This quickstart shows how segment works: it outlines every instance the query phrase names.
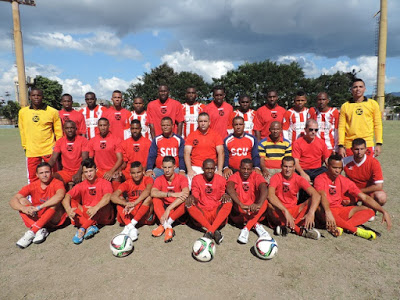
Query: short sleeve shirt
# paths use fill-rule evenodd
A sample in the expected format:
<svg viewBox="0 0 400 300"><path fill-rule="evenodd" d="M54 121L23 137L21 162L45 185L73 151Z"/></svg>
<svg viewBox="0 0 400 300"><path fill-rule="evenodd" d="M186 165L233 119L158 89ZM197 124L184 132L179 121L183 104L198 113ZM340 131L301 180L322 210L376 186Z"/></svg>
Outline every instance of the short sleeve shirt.
<svg viewBox="0 0 400 300"><path fill-rule="evenodd" d="M301 137L293 143L292 152L292 157L299 159L300 165L304 170L315 169L320 168L325 160L330 154L324 141L317 137L315 137L313 141L309 143L303 138L305 137Z"/></svg>
<svg viewBox="0 0 400 300"><path fill-rule="evenodd" d="M58 190L65 190L64 184L60 180L53 178L50 183L45 189L42 189L40 180L37 180L23 187L18 193L25 197L29 195L31 196L31 203L35 206L40 205L44 203L48 200L55 195Z"/></svg>
<svg viewBox="0 0 400 300"><path fill-rule="evenodd" d="M159 190L159 191L172 193L181 192L184 188L188 187L188 179L184 176L180 174L174 174L174 178L171 183L169 183L164 175L157 177L154 183L153 187ZM164 200L164 202L168 205L172 203L176 199L173 197L166 197L162 199Z"/></svg>
<svg viewBox="0 0 400 300"><path fill-rule="evenodd" d="M99 135L97 135L89 141L89 156L94 158L96 165L99 169L108 171L108 170L112 169L117 161L116 153L122 153L120 145L121 141L116 137L110 133L104 138Z"/></svg>
<svg viewBox="0 0 400 300"><path fill-rule="evenodd" d="M73 199L77 201L82 205L87 206L94 206L99 203L103 196L109 193L111 194L113 191L112 186L110 182L102 178L96 178L95 182L91 185L88 180L84 180L84 181L74 186L68 193L71 197Z"/></svg>
<svg viewBox="0 0 400 300"><path fill-rule="evenodd" d="M215 131L210 129L204 134L197 130L189 135L184 145L192 146L191 161L193 166L202 166L204 160L209 158L214 160L217 164L217 157L216 146L223 145L223 141L220 135Z"/></svg>
<svg viewBox="0 0 400 300"><path fill-rule="evenodd" d="M220 200L226 189L226 180L222 175L214 174L213 180L209 181L205 179L203 174L200 174L193 177L192 183L191 190L193 196L198 199L197 205L202 209L209 210L213 210L221 204Z"/></svg>
<svg viewBox="0 0 400 300"><path fill-rule="evenodd" d="M133 180L134 179L129 179L127 180L118 187L118 191L119 190L124 193L127 193L129 203L130 202L134 202L141 194L146 188L149 184L153 185L153 179L150 177L144 176L140 183L136 184Z"/></svg>
<svg viewBox="0 0 400 300"><path fill-rule="evenodd" d="M150 140L142 136L136 142L133 138L129 138L121 143L120 146L123 156L123 161L127 163L127 168L130 168L129 164L135 161L141 162L142 166L146 170L147 159L149 151L151 144Z"/></svg>
<svg viewBox="0 0 400 300"><path fill-rule="evenodd" d="M253 171L247 180L243 180L239 172L237 172L228 178L228 182L233 182L235 185L235 189L238 195L241 202L245 205L249 205L254 204L257 197L259 193L259 187L261 183L267 183L262 175L254 172Z"/></svg>
<svg viewBox="0 0 400 300"><path fill-rule="evenodd" d="M378 160L371 156L365 155L363 159L358 165L354 160L354 156L346 157L343 159L344 165L344 169L346 176L354 182L360 189L376 184L383 183L383 176L381 166Z"/></svg>
<svg viewBox="0 0 400 300"><path fill-rule="evenodd" d="M76 172L79 170L82 160L82 152L89 152L88 145L88 140L80 135L77 135L74 140L71 141L65 136L58 140L55 145L54 152L61 153L61 157L63 169L69 172Z"/></svg>
<svg viewBox="0 0 400 300"><path fill-rule="evenodd" d="M174 124L183 122L184 120L182 109L182 105L179 101L169 98L168 98L164 104L158 99L149 102L147 109L148 121L149 124L153 124L155 132L155 136L162 134L161 123L162 118L167 116L171 118Z"/></svg>

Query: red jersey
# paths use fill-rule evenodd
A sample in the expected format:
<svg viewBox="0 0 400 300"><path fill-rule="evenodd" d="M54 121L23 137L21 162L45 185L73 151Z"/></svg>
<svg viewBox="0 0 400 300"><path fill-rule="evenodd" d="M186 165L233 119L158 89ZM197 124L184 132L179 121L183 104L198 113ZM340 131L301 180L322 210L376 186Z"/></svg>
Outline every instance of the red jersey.
<svg viewBox="0 0 400 300"><path fill-rule="evenodd" d="M75 139L71 141L65 136L58 140L56 143L53 151L61 154L61 157L63 169L69 172L76 172L79 170L82 160L82 152L89 152L88 145L88 140L80 135L76 135Z"/></svg>
<svg viewBox="0 0 400 300"><path fill-rule="evenodd" d="M381 166L378 160L373 157L365 154L361 162L357 164L354 160L354 156L348 156L343 159L344 169L346 176L354 182L358 188L362 189L375 184L383 183L383 176Z"/></svg>
<svg viewBox="0 0 400 300"><path fill-rule="evenodd" d="M112 186L110 182L102 178L96 178L95 182L91 185L88 180L84 180L84 181L74 186L68 193L71 197L73 199L77 201L84 206L94 206L98 204L104 195L109 194L113 192Z"/></svg>
<svg viewBox="0 0 400 300"><path fill-rule="evenodd" d="M114 136L118 137L121 141L124 140L124 131L129 128L129 124L128 120L131 116L131 112L123 108L120 110L116 110L115 107L110 107L107 111L103 113L103 117L107 118L109 121L110 127L110 131Z"/></svg>
<svg viewBox="0 0 400 300"><path fill-rule="evenodd" d="M224 167L229 167L234 169L239 170L241 160L247 158L252 159L254 167L260 168L260 159L258 151L257 143L256 138L252 135L245 133L243 137L236 137L232 134L227 137L224 141L224 154L225 152L224 161Z"/></svg>
<svg viewBox="0 0 400 300"><path fill-rule="evenodd" d="M52 179L49 185L47 185L45 189L42 189L40 180L37 180L23 187L18 193L24 197L31 196L31 203L35 206L40 205L44 203L48 200L55 195L58 190L65 190L64 183L57 179L53 178Z"/></svg>
<svg viewBox="0 0 400 300"><path fill-rule="evenodd" d="M305 134L305 127L308 115L308 108L304 108L299 112L291 108L285 112L283 120L283 128L282 126L284 138L288 140L293 144L295 140L296 140Z"/></svg>
<svg viewBox="0 0 400 300"><path fill-rule="evenodd" d="M179 174L174 174L174 177L171 183L172 184L169 184L165 176L165 175L160 176L156 178L153 187L163 192L176 193L181 192L184 188L188 188L188 180L186 176ZM175 201L175 197L166 197L161 199L165 200L164 201L164 203L168 205Z"/></svg>
<svg viewBox="0 0 400 300"><path fill-rule="evenodd" d="M327 112L322 112L317 109L313 107L309 109L308 118L316 120L318 122L319 130L317 134L318 137L325 141L326 145L329 150L335 150L338 144L338 130L339 112L336 108L330 107Z"/></svg>
<svg viewBox="0 0 400 300"><path fill-rule="evenodd" d="M80 135L85 135L86 133L86 125L85 120L83 114L73 109L71 111L67 111L63 109L59 111L59 115L63 126L65 122L66 121L70 120L75 122L77 129L77 134Z"/></svg>
<svg viewBox="0 0 400 300"><path fill-rule="evenodd" d="M210 128L218 132L222 139L224 139L228 134L227 132L228 124L230 116L233 112L233 108L231 105L224 101L220 107L217 107L214 102L213 100L212 102L205 107L204 112L208 113L210 117Z"/></svg>
<svg viewBox="0 0 400 300"><path fill-rule="evenodd" d="M306 170L320 168L325 160L329 157L330 153L324 141L317 137L315 137L313 141L308 143L303 136L294 142L292 149L292 157L299 159L300 165L302 169Z"/></svg>
<svg viewBox="0 0 400 300"><path fill-rule="evenodd" d="M325 191L328 200L331 207L339 207L343 206L342 201L345 193L349 193L351 195L356 198L361 192L359 188L349 179L341 175L336 178L334 182L330 179L327 173L325 172L316 177L314 183L314 187L318 192Z"/></svg>
<svg viewBox="0 0 400 300"><path fill-rule="evenodd" d="M184 161L184 142L183 138L175 134L174 133L171 137L167 138L162 135L157 136L152 142L148 155L147 165L149 170L151 170L155 167L161 169L162 167L162 161L165 156L171 156L175 158L175 165L180 167L178 168L185 171L186 169Z"/></svg>
<svg viewBox="0 0 400 300"><path fill-rule="evenodd" d="M287 111L282 107L278 105L271 109L266 105L265 105L261 107L256 111L256 115L254 121L254 130L260 131L261 137L261 139L266 138L270 133L269 129L272 122L277 121L281 123L282 125L284 115Z"/></svg>
<svg viewBox="0 0 400 300"><path fill-rule="evenodd" d="M297 205L297 195L300 189L305 190L312 186L307 182L308 181L296 173L294 173L290 179L285 179L282 173L277 173L271 177L270 182L270 187L275 187L275 193L278 198L286 208L291 208Z"/></svg>
<svg viewBox="0 0 400 300"><path fill-rule="evenodd" d="M197 120L200 113L204 111L205 105L201 103L196 102L192 105L190 105L186 103L182 104L182 110L184 118L184 121L182 135L182 136L185 140L189 134L197 130L198 124Z"/></svg>
<svg viewBox="0 0 400 300"><path fill-rule="evenodd" d="M244 131L247 133L253 135L254 121L254 120L256 113L255 111L251 109L250 108L248 112L244 113L243 113L238 109L231 114L227 125L228 125L227 130L228 134L232 134L234 130L233 129L232 122L235 117L239 116L244 118L244 126L245 124Z"/></svg>
<svg viewBox="0 0 400 300"><path fill-rule="evenodd" d="M98 105L92 110L91 110L87 107L86 107L81 110L80 111L84 117L86 124L86 135L89 140L93 138L94 136L99 134L99 131L97 126L98 121L102 116L103 114L107 109L108 108Z"/></svg>
<svg viewBox="0 0 400 300"><path fill-rule="evenodd" d="M131 121L135 119L139 120L141 124L142 130L141 129L142 136L143 136L151 141L152 140L149 127L148 120L147 112L145 111L144 111L140 114L138 114L134 111L132 111L130 116L128 120L128 124L129 124L127 129L125 129L124 139L127 139L131 137L130 126Z"/></svg>
<svg viewBox="0 0 400 300"><path fill-rule="evenodd" d="M248 179L244 182L239 172L237 172L229 177L228 182L233 182L235 185L235 190L237 193L240 201L245 205L250 205L255 203L256 198L259 194L259 187L261 183L265 183L268 185L266 181L263 176L257 173L252 172Z"/></svg>
<svg viewBox="0 0 400 300"><path fill-rule="evenodd" d="M163 105L159 99L154 100L149 103L147 107L148 121L149 124L153 124L155 132L155 136L162 134L161 123L162 118L167 116L171 118L173 122L173 124L180 123L184 121L182 110L182 106L180 102L169 97ZM176 129L175 132L176 134Z"/></svg>
<svg viewBox="0 0 400 300"><path fill-rule="evenodd" d="M137 142L132 138L130 138L121 142L120 146L123 156L123 161L128 163L126 169L129 170L132 162L136 161L140 161L145 171L146 170L147 162L148 155L151 144L150 140L142 136Z"/></svg>
<svg viewBox="0 0 400 300"><path fill-rule="evenodd" d="M193 166L202 166L204 159L210 158L214 160L217 165L217 157L216 146L223 145L223 141L220 135L215 131L211 129L207 129L209 130L204 134L203 134L198 130L192 133L187 137L185 145L192 146L191 158L191 162Z"/></svg>
<svg viewBox="0 0 400 300"><path fill-rule="evenodd" d="M95 163L98 168L102 170L106 170L107 171L112 169L117 161L116 153L122 153L120 145L121 141L111 133L108 133L106 137L104 138L99 135L95 136L94 138L90 140L88 145L89 151L89 157L94 157Z"/></svg>
<svg viewBox="0 0 400 300"><path fill-rule="evenodd" d="M191 190L193 196L198 199L197 206L203 209L208 210L212 210L219 206L221 203L220 201L223 194L225 194L226 184L226 180L222 175L214 174L213 180L209 181L205 179L203 174L200 174L193 177L192 183Z"/></svg>
<svg viewBox="0 0 400 300"><path fill-rule="evenodd" d="M131 178L127 180L118 187L118 191L119 190L123 193L127 193L129 203L130 202L134 202L141 194L146 188L149 184L153 185L153 179L150 177L144 176L139 184L136 184Z"/></svg>

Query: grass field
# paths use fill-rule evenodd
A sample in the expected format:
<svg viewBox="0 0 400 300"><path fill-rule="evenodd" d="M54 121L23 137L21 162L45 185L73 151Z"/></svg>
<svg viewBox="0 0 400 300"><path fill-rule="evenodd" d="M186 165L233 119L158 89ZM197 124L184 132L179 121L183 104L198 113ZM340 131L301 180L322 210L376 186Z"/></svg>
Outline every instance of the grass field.
<svg viewBox="0 0 400 300"><path fill-rule="evenodd" d="M367 224L383 234L376 241L369 241L346 234L336 239L322 229L323 238L317 242L292 235L276 238L280 249L277 257L270 261L262 261L251 254L250 250L256 239L255 233L251 233L248 245L239 245L236 241L240 229L227 225L222 231L225 236L224 242L217 248L216 257L211 263L198 263L191 256L191 247L201 233L183 225L176 226L176 236L172 243L164 244L163 239L150 237L153 226L139 228L140 236L131 255L122 259L113 258L109 249L109 240L122 229L117 224L103 228L96 237L76 247L71 240L76 230L71 226L51 233L46 242L40 245L32 245L23 251L14 245L26 230L18 214L9 207L8 201L26 182L26 174L24 154L21 148L18 131L14 129L0 129L0 180L1 184L0 221L0 299L102 299L119 298L142 299L289 299L400 299L400 239L399 226L400 206L397 194L400 180L399 170L400 166L397 151L400 147L400 122L387 120L384 124L384 144L383 153L379 159L383 168L385 180L384 188L389 198L386 208L392 217L393 227L389 233L380 222L380 214L374 222Z"/></svg>

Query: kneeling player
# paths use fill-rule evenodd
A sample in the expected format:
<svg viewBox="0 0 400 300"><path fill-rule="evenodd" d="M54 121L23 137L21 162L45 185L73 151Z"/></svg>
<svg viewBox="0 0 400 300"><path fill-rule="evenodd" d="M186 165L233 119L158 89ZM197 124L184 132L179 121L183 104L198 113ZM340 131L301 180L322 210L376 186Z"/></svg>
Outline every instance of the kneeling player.
<svg viewBox="0 0 400 300"><path fill-rule="evenodd" d="M389 230L391 226L391 220L389 214L372 198L363 192L349 179L340 174L343 168L342 159L340 155L331 155L328 160L328 171L316 177L314 184L316 190L320 193L322 198L321 202L325 211L326 225L328 230L335 236L339 236L345 230L358 236L368 239L376 239L376 233L371 230L367 230L356 227L366 222L375 215L374 210L383 213L382 222L386 222ZM342 201L346 192L352 196L361 200L366 206L343 206Z"/></svg>
<svg viewBox="0 0 400 300"><path fill-rule="evenodd" d="M10 201L10 206L15 210L19 211L22 218L25 224L29 229L20 240L17 241L16 245L21 248L27 248L32 242L38 244L44 241L49 234L48 230L44 227L53 227L62 225L66 219L66 215L63 210L60 204L65 194L65 189L63 183L59 180L52 177L51 166L45 162L41 162L36 169L36 175L39 180L34 181L21 189ZM26 199L29 195L31 198L31 202Z"/></svg>
<svg viewBox="0 0 400 300"><path fill-rule="evenodd" d="M99 230L97 226L98 224L107 225L114 223L114 212L110 202L111 195L113 191L111 183L107 180L103 178L99 178L95 175L97 170L93 159L89 158L82 161L82 168L85 179L84 181L74 186L65 196L62 203L72 223L79 228L72 240L76 244L81 244L84 239L88 239L94 236Z"/></svg>
<svg viewBox="0 0 400 300"><path fill-rule="evenodd" d="M275 227L275 233L279 235L286 235L288 227L298 235L308 238L317 239L321 238L320 232L313 228L315 224L314 220L315 216L315 212L319 205L320 201L320 196L316 190L312 187L306 179L294 172L295 168L295 161L293 157L284 157L282 160L282 171L272 176L270 182L268 194L268 199L270 202L267 212L267 217L271 225ZM301 204L297 205L298 200L297 195L301 188L311 197Z"/></svg>
<svg viewBox="0 0 400 300"><path fill-rule="evenodd" d="M176 167L174 157L170 156L165 156L162 162L162 166L164 173L162 176L157 177L151 190L151 195L153 199L154 210L161 224L151 232L154 237L159 237L165 232L164 242L171 242L175 233L172 227L173 222L183 215L185 212L185 208L184 204L189 194L188 181L186 177L180 174L176 174L174 171Z"/></svg>
<svg viewBox="0 0 400 300"><path fill-rule="evenodd" d="M233 208L231 214L232 221L236 224L244 225L237 240L240 243L244 244L248 242L249 232L253 227L259 236L271 237L264 227L257 222L262 221L263 214L265 213L268 203L267 199L268 191L268 185L262 175L253 171L253 163L251 159L246 158L241 161L239 171L236 173L229 177L227 184L227 192L233 201Z"/></svg>
<svg viewBox="0 0 400 300"><path fill-rule="evenodd" d="M150 195L153 184L153 179L150 177L144 177L144 172L142 164L138 161L136 161L132 163L131 162L129 179L120 185L110 198L112 202L117 205L117 219L120 224L125 226L125 227L121 234L129 235L133 241L136 241L138 237L138 231L136 226L145 216L149 212L149 208L152 202ZM128 200L123 199L123 193L126 193Z"/></svg>
<svg viewBox="0 0 400 300"><path fill-rule="evenodd" d="M225 193L226 185L226 179L222 176L215 173L215 163L213 159L206 159L203 163L202 169L204 173L193 177L191 194L186 201L186 207L191 217L199 224L207 230L204 236L214 240L218 244L222 243L223 237L219 229L219 228L227 223L227 219L232 207L232 202L229 196Z"/></svg>

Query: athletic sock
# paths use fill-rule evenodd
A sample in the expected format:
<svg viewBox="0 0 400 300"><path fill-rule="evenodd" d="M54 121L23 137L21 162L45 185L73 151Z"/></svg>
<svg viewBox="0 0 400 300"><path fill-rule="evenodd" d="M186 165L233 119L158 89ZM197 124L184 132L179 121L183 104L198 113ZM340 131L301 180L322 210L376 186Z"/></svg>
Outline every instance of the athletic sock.
<svg viewBox="0 0 400 300"><path fill-rule="evenodd" d="M203 227L207 229L207 231L211 231L214 232L211 229L212 227L208 221L200 210L196 205L193 205L187 209L191 217Z"/></svg>
<svg viewBox="0 0 400 300"><path fill-rule="evenodd" d="M231 211L232 207L233 204L230 202L226 202L228 203L224 203L218 213L210 229L211 232L214 233L228 217Z"/></svg>
<svg viewBox="0 0 400 300"><path fill-rule="evenodd" d="M32 225L31 230L36 234L37 231L43 227L49 222L56 212L54 209L50 208L48 208L41 216L38 221L37 221Z"/></svg>
<svg viewBox="0 0 400 300"><path fill-rule="evenodd" d="M131 222L135 227L137 224L143 217L148 211L149 210L149 206L145 205L141 205L139 209L135 215Z"/></svg>

